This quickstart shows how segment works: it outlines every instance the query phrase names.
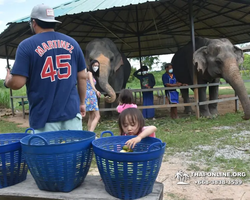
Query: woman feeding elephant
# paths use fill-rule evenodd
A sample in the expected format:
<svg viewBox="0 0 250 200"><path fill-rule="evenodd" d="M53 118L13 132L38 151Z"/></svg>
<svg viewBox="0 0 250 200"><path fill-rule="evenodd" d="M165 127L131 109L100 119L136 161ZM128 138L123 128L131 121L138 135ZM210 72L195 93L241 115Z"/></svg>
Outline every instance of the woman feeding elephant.
<svg viewBox="0 0 250 200"><path fill-rule="evenodd" d="M93 77L92 73L95 75L93 76L98 76L99 70L99 62L96 60L92 60L90 66L90 71L87 72L86 75L87 82L85 103L86 107L86 112L90 113L89 114L89 117L87 127L88 127L88 131L94 131L100 118L100 114L99 112L97 96L100 97L101 95L101 94L95 87L96 81Z"/></svg>
<svg viewBox="0 0 250 200"><path fill-rule="evenodd" d="M110 39L106 38L95 39L88 43L86 47L85 58L87 64L89 67L92 60L98 60L100 64L99 70L96 72L92 72L97 81L96 88L101 92L105 92L105 108L111 107L116 107L117 105L116 101L118 94L118 92L125 88L131 71L131 66L124 54L119 51L114 43Z"/></svg>

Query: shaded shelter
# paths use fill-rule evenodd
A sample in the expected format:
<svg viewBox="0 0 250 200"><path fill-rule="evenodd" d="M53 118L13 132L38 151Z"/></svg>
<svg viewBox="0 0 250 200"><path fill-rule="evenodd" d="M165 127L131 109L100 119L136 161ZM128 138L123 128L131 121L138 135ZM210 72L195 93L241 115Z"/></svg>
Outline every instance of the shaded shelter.
<svg viewBox="0 0 250 200"><path fill-rule="evenodd" d="M190 39L189 0L130 0L126 1L122 0L112 0L108 1L100 0L75 0L68 3L55 7L55 14L58 20L64 22L56 27L56 31L64 33L76 39L84 51L88 42L95 38L107 37L114 41L117 46L128 57L134 57L174 53L181 47L185 45ZM203 37L216 38L226 37L234 44L244 43L250 41L250 28L249 23L250 19L249 10L250 1L242 0L222 0L218 1L210 0L193 0L192 4L194 21L195 35ZM29 16L14 22L10 22L8 28L0 34L0 58L6 58L8 53L9 58L14 59L17 46L23 40L31 35L28 24Z"/></svg>

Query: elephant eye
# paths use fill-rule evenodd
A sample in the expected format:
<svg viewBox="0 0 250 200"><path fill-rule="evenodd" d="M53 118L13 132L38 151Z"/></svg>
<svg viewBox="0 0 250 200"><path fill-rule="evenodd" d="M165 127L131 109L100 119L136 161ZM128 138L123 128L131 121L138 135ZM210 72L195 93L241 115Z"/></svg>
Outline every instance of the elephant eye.
<svg viewBox="0 0 250 200"><path fill-rule="evenodd" d="M217 65L221 65L222 63L221 59L215 59L215 61Z"/></svg>
<svg viewBox="0 0 250 200"><path fill-rule="evenodd" d="M111 63L114 59L112 56L110 59Z"/></svg>

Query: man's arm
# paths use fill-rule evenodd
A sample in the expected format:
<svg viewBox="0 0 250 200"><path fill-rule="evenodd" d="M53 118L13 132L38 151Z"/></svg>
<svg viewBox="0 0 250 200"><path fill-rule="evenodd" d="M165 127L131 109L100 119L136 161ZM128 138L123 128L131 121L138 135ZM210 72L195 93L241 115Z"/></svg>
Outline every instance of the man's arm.
<svg viewBox="0 0 250 200"><path fill-rule="evenodd" d="M7 69L7 74L5 80L5 86L14 90L17 90L21 88L26 84L27 78L24 76L17 75L13 75L10 73L10 69Z"/></svg>
<svg viewBox="0 0 250 200"><path fill-rule="evenodd" d="M86 91L86 80L87 74L86 70L81 70L83 71L78 72L77 77L77 82L78 92L80 99L80 111L82 116L84 117L86 114L86 107L85 103Z"/></svg>
<svg viewBox="0 0 250 200"><path fill-rule="evenodd" d="M133 77L134 76L139 79L140 79L141 81L142 75L138 75L138 72L141 72L141 69L139 69L133 73Z"/></svg>

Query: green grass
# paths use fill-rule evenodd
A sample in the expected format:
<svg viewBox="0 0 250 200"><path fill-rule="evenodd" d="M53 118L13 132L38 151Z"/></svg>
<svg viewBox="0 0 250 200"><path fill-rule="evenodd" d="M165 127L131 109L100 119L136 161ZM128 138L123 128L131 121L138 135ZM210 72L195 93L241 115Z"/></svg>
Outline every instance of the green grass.
<svg viewBox="0 0 250 200"><path fill-rule="evenodd" d="M18 124L12 122L8 122L0 118L0 133L24 133L26 129L27 128L19 127Z"/></svg>
<svg viewBox="0 0 250 200"><path fill-rule="evenodd" d="M238 113L231 113L212 119L202 118L198 120L193 116L192 117L182 118L176 120L172 120L168 117L160 118L154 121L152 120L146 121L146 125L155 125L158 129L156 133L157 137L167 144L166 155L166 161L177 153L186 152L191 152L192 154L190 160L193 161L200 162L207 167L201 169L200 166L194 163L190 163L189 170L197 170L210 171L215 168L218 171L234 171L238 172L243 171L250 175L250 169L249 167L250 159L243 159L237 158L227 159L222 156L214 157L215 153L226 146L231 146L235 151L234 147L244 147L250 144L250 136L249 136L243 140L241 136L234 137L243 131L247 131L250 124L250 120L244 121L240 117L244 114L240 112ZM95 131L99 137L100 133L105 130L111 130L115 135L119 135L117 120L115 119L103 120L97 127ZM202 149L201 146L209 146L211 150ZM232 127L229 129L218 129L215 127L228 127ZM243 178L250 182L250 176ZM246 150L246 155L250 152ZM84 129L86 129L86 125L84 125Z"/></svg>
<svg viewBox="0 0 250 200"><path fill-rule="evenodd" d="M194 171L218 171L244 172L249 176L242 178L245 182L250 182L250 167L249 169L250 158L249 151L238 151L235 147L243 149L245 148L249 148L250 142L250 134L241 135L241 133L249 131L250 124L250 120L242 120L241 117L243 115L242 111L237 113L229 113L212 119L202 118L197 120L194 116L173 120L168 117L158 118L155 120L147 120L145 125L155 125L158 129L156 133L156 137L167 143L167 147L165 152L164 161L168 162L173 156L178 158L178 153L188 153L192 156L188 158L190 162L187 170ZM117 115L108 119L102 118L95 131L98 137L100 137L101 132L107 130L111 130L115 135L119 135L119 131L117 121ZM11 122L7 122L2 119L0 121L0 133L24 132L27 128L21 128L17 126L17 124ZM226 147L230 147L234 151L249 157L243 159L239 157L226 158L222 152L219 157L214 155ZM84 119L83 125L83 129L86 130L86 119ZM94 158L91 167L96 167L96 162ZM224 129L219 127L228 127ZM205 148L209 146L209 150Z"/></svg>

